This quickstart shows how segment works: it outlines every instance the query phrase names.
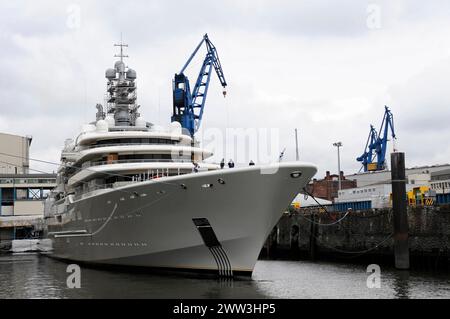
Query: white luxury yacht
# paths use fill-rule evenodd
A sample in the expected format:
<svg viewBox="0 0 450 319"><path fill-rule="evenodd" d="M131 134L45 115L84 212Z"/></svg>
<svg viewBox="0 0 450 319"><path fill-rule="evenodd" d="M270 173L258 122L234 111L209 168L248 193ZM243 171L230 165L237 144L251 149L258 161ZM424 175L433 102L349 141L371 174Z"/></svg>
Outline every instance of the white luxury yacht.
<svg viewBox="0 0 450 319"><path fill-rule="evenodd" d="M82 263L216 272L219 276L250 275L266 238L292 200L317 171L314 165L298 162L220 169L219 165L203 162L213 154L201 148L196 140L182 130L179 122L172 122L166 131L143 120L140 116L136 102L136 72L125 66L122 57L113 68L106 71L107 85L106 109L97 104L96 121L83 126L81 133L73 140L67 140L62 152L56 187L51 193L45 204L46 237L52 241L51 256Z"/></svg>

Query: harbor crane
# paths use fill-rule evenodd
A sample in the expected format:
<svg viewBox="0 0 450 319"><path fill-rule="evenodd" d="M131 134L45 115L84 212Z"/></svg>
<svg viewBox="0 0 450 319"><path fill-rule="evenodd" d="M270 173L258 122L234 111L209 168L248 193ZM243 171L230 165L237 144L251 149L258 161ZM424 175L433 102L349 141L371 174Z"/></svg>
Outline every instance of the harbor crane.
<svg viewBox="0 0 450 319"><path fill-rule="evenodd" d="M213 66L223 88L223 95L226 96L226 87L227 85L219 58L216 48L209 39L206 33L203 38L182 68L179 73L175 75L173 82L173 114L171 118L172 121L178 121L182 127L189 131L192 138L200 126L203 114L211 76ZM199 50L202 44L206 44L207 52L198 76L193 90L191 91L188 78L184 73L194 57Z"/></svg>
<svg viewBox="0 0 450 319"><path fill-rule="evenodd" d="M370 130L365 149L364 153L359 157L358 156L357 161L361 162L363 166L364 172L371 171L378 171L386 169L386 156L388 137L389 129L391 132L392 140L394 147L394 152L396 151L395 146L396 135L395 135L393 114L386 105L385 107L385 111L381 126L378 132L376 130L374 126L370 124Z"/></svg>

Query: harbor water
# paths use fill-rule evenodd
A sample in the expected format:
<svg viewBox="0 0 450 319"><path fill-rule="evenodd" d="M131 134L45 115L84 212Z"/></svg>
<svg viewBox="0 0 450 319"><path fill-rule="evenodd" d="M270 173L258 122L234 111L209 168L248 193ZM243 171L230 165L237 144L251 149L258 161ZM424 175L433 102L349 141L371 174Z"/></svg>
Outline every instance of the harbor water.
<svg viewBox="0 0 450 319"><path fill-rule="evenodd" d="M399 271L381 266L379 286L368 285L368 277L372 274L367 272L367 266L320 262L298 261L258 261L251 279L222 280L185 275L166 275L138 272L131 270L123 271L81 267L80 288L68 288L66 281L69 274L66 269L69 264L38 254L16 254L12 255L0 255L0 298L184 298L309 298L450 298L450 274L439 274L428 272Z"/></svg>

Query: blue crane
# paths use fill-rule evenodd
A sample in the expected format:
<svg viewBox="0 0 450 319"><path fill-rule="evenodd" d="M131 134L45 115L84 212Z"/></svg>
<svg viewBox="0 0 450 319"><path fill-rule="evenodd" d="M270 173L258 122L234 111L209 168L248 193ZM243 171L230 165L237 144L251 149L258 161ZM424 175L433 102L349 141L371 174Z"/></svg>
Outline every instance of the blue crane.
<svg viewBox="0 0 450 319"><path fill-rule="evenodd" d="M222 95L226 96L225 89L227 85L219 58L215 47L209 39L206 33L203 38L189 58L179 73L175 75L173 82L173 114L170 120L180 122L181 126L189 131L192 138L200 126L204 109L213 66L224 90ZM191 93L188 77L184 73L186 69L196 54L199 50L203 43L205 43L207 50L206 56L204 60L195 84L194 88Z"/></svg>
<svg viewBox="0 0 450 319"><path fill-rule="evenodd" d="M394 129L394 125L393 114L386 105L385 107L385 111L381 126L379 131L377 132L373 125L370 126L369 136L366 143L365 151L361 156L357 158L357 161L361 162L363 166L365 172L370 171L378 171L386 169L386 158L387 145L389 129L390 129L393 142L395 141L396 137ZM394 146L394 151L396 151L395 148L395 143ZM380 134L384 134L381 137Z"/></svg>

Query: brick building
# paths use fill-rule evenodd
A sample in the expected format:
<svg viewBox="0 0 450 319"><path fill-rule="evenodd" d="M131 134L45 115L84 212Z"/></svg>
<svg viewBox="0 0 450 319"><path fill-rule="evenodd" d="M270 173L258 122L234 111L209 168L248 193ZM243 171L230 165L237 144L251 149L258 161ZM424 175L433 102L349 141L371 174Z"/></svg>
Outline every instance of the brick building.
<svg viewBox="0 0 450 319"><path fill-rule="evenodd" d="M307 187L308 191L315 197L332 201L338 196L339 181L339 176L336 174L331 174L328 170L324 179L319 180L313 179ZM354 188L357 187L356 180L349 180L345 178L343 171L341 171L341 188L344 189Z"/></svg>

